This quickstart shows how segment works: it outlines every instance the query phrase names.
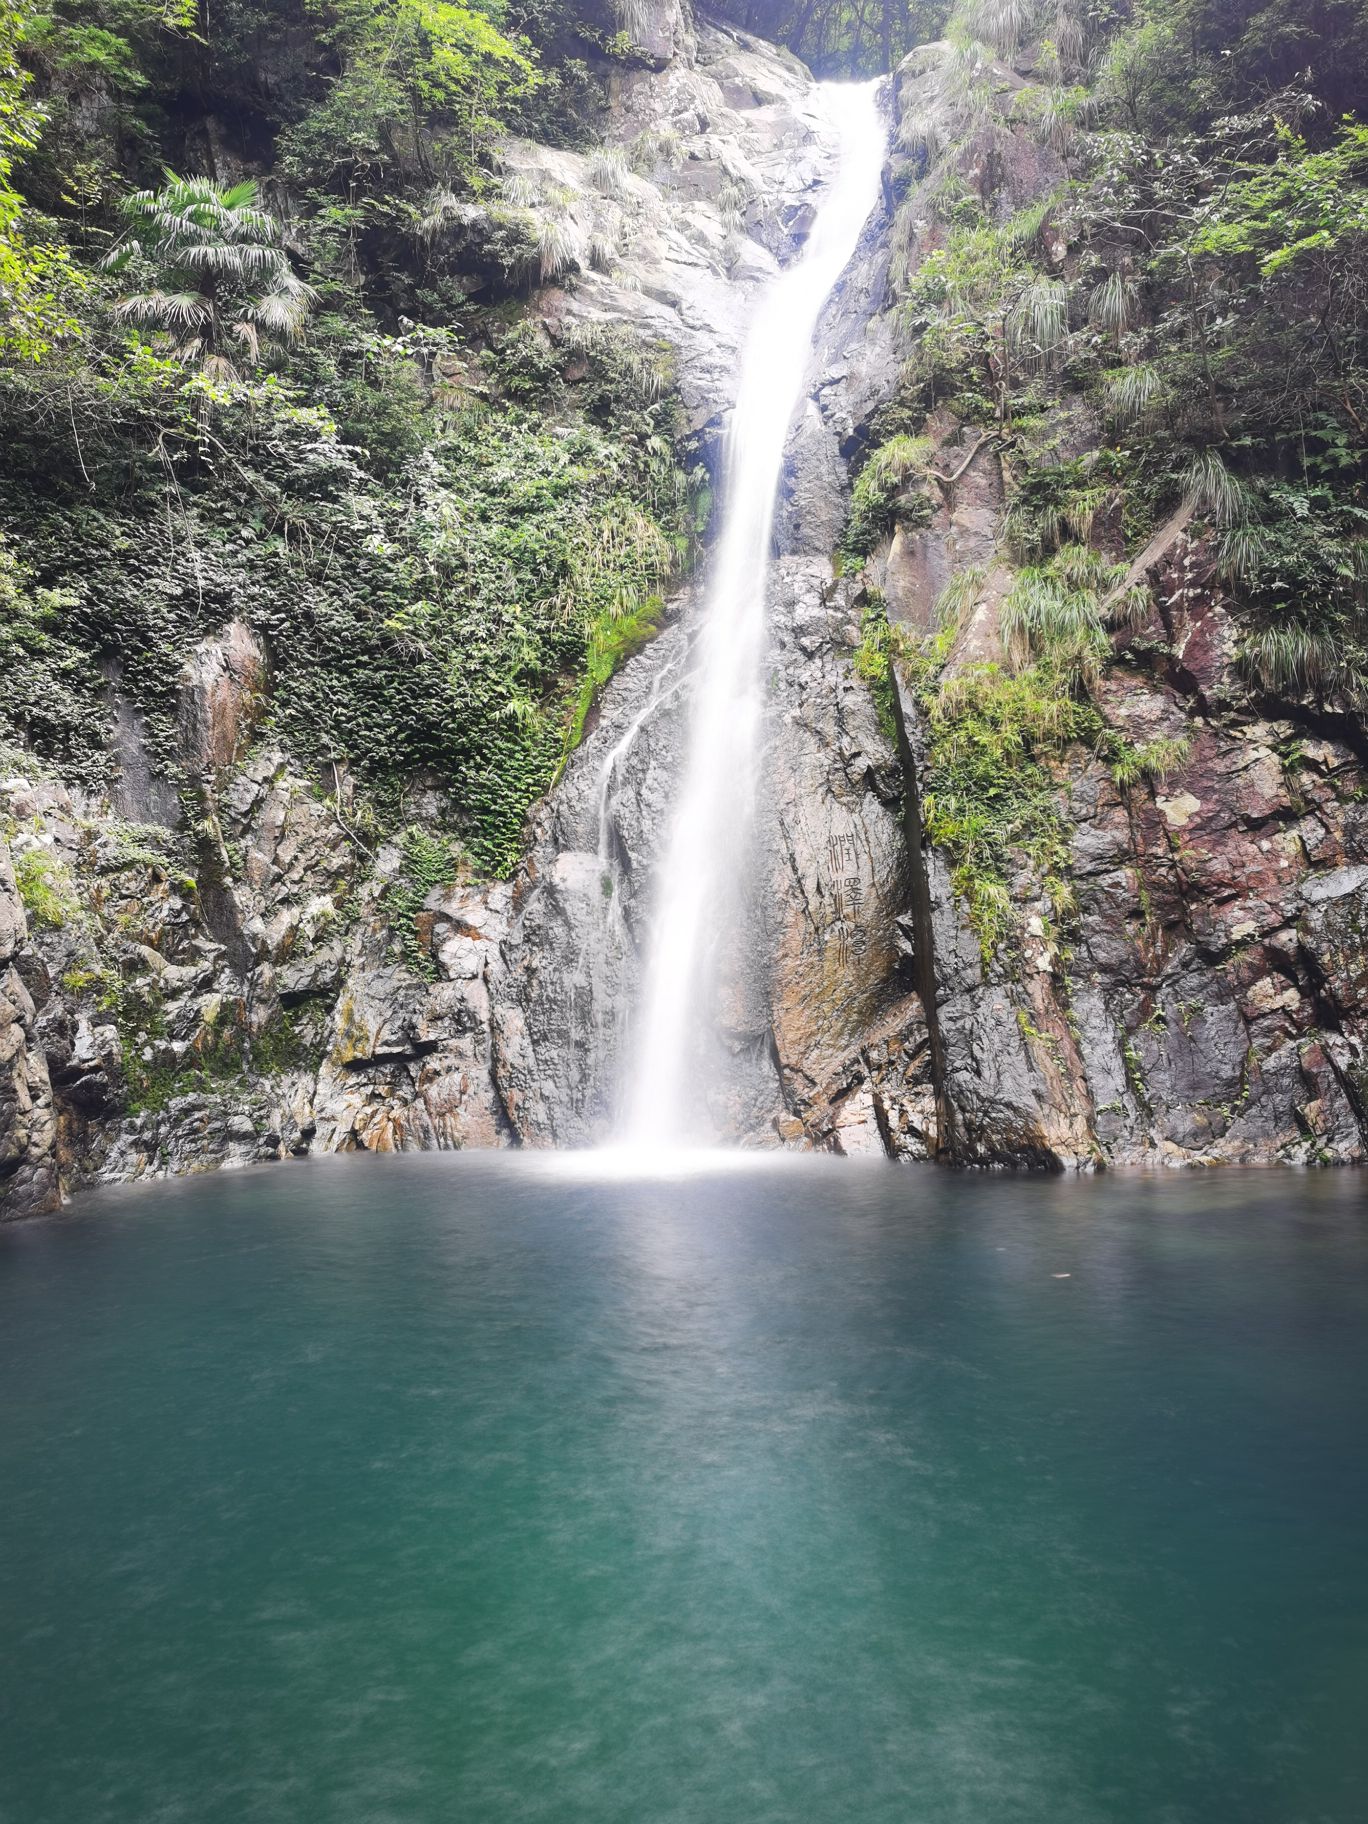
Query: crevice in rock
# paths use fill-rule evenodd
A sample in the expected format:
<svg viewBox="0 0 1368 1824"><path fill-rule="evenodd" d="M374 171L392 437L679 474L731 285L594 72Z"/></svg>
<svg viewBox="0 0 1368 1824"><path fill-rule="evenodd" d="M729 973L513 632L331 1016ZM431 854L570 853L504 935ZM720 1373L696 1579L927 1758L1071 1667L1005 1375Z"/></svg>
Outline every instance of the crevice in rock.
<svg viewBox="0 0 1368 1824"><path fill-rule="evenodd" d="M889 659L889 673L896 744L904 780L902 819L908 871L912 942L912 971L927 1030L929 1067L936 1112L936 1159L954 1162L957 1155L957 1136L954 1109L947 1093L943 1046L938 1017L937 980L930 884L924 858L924 834L918 785L919 758L910 735L901 686L893 659Z"/></svg>

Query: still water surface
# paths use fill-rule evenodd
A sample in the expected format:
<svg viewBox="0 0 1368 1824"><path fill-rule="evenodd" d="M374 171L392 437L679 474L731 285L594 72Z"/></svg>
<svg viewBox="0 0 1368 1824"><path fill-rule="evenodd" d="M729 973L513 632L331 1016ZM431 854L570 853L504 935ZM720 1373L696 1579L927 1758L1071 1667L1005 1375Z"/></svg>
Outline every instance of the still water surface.
<svg viewBox="0 0 1368 1824"><path fill-rule="evenodd" d="M1023 1182L817 1161L608 1183L544 1160L472 1156L315 1162L84 1199L66 1217L0 1233L0 1819L5 1824L1265 1824L1361 1824L1368 1815L1368 1185L1349 1173Z"/></svg>

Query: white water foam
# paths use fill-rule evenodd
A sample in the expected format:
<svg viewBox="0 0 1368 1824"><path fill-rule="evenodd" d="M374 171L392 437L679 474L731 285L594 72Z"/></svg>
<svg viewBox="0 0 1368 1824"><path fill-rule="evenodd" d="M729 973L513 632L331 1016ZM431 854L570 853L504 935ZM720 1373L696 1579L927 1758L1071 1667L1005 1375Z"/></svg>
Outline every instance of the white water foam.
<svg viewBox="0 0 1368 1824"><path fill-rule="evenodd" d="M764 694L761 664L774 515L788 433L803 392L816 328L824 305L852 257L878 195L887 137L875 98L877 84L819 84L819 98L837 146L833 178L821 199L804 252L761 296L746 343L724 459L725 485L722 527L693 668L687 753L677 806L655 885L655 906L624 1133L629 1146L646 1149L709 1140L695 1088L703 1042L715 1025L721 928L744 863L754 801Z"/></svg>

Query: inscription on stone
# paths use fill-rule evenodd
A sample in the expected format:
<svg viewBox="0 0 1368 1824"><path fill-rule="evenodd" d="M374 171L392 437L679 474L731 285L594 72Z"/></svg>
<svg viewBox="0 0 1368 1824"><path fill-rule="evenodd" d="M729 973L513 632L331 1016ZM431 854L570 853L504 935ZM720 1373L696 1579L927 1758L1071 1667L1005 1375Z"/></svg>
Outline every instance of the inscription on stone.
<svg viewBox="0 0 1368 1824"><path fill-rule="evenodd" d="M862 922L865 886L860 870L860 851L854 834L847 833L830 835L827 846L827 868L833 916L824 936L824 943L832 948L837 967L843 969L867 952L868 936Z"/></svg>

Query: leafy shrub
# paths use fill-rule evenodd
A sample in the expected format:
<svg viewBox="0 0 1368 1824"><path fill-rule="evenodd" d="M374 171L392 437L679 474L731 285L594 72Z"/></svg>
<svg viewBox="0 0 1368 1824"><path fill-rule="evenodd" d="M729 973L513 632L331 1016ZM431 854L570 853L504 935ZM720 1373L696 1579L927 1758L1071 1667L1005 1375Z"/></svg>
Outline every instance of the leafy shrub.
<svg viewBox="0 0 1368 1824"><path fill-rule="evenodd" d="M429 948L422 943L416 920L429 894L437 887L450 883L456 876L457 861L450 841L437 838L415 825L404 831L401 847L401 872L385 894L385 912L394 935L396 954L409 968L425 979L435 979L436 967Z"/></svg>
<svg viewBox="0 0 1368 1824"><path fill-rule="evenodd" d="M923 783L923 817L929 840L949 853L956 888L964 897L987 964L1011 935L1009 876L1014 862L1031 864L1060 904L1068 898L1064 880L1067 846L1061 791L1049 768L1076 741L1096 742L1102 727L1096 710L1072 697L1067 682L1046 662L1011 674L994 665L975 665L946 680L925 679L917 691L929 734L929 756Z"/></svg>
<svg viewBox="0 0 1368 1824"><path fill-rule="evenodd" d="M874 450L865 461L854 482L849 519L841 541L840 554L844 562L858 566L897 520L912 527L928 523L932 509L930 497L916 485L926 482L933 448L928 438L898 434Z"/></svg>
<svg viewBox="0 0 1368 1824"><path fill-rule="evenodd" d="M14 875L20 899L31 922L37 929L54 929L63 927L79 916L80 908L70 872L60 861L43 849L37 846L20 849L13 856Z"/></svg>

